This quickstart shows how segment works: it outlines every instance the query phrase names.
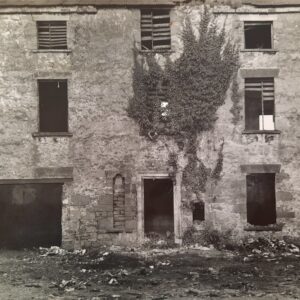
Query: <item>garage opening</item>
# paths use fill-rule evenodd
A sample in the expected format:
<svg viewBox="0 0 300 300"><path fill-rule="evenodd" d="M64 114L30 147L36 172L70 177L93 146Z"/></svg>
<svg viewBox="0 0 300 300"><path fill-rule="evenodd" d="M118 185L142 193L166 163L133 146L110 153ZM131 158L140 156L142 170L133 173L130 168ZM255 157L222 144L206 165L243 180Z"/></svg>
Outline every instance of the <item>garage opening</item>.
<svg viewBox="0 0 300 300"><path fill-rule="evenodd" d="M157 233L163 235L168 235L174 233L174 222L173 199L173 181L170 179L144 179L144 217L145 233L148 234L153 233Z"/></svg>
<svg viewBox="0 0 300 300"><path fill-rule="evenodd" d="M4 248L19 249L23 248L60 246L62 237L61 219L62 211L62 184L6 184L0 186L0 247Z"/></svg>

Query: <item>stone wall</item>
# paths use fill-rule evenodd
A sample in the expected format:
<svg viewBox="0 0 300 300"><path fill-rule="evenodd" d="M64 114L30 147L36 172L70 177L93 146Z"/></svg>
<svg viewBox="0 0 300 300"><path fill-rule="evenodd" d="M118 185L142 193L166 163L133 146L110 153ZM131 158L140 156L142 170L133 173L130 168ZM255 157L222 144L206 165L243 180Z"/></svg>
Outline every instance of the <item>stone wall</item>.
<svg viewBox="0 0 300 300"><path fill-rule="evenodd" d="M14 14L8 14L4 8L0 10L0 140L0 179L26 179L59 178L63 181L72 177L73 182L65 182L63 196L63 246L68 247L82 247L95 246L105 243L135 243L142 229L138 215L139 200L143 202L141 174L169 174L168 162L170 150L177 151L177 146L162 137L154 143L139 135L139 126L126 115L128 100L132 95L133 46L139 46L140 34L140 14L137 8L81 8L80 13L71 7L60 14L58 8L34 9L35 13L22 15L22 8L16 9ZM277 52L240 52L241 69L279 69L275 82L276 129L280 130L281 134L244 134L243 109L238 124L232 124L232 104L230 90L225 105L218 110L219 117L214 130L199 137L199 155L208 166L213 166L217 160L219 147L224 140L223 156L223 171L217 184L208 182L205 198L205 222L219 230L233 229L236 237L251 233L243 231L246 225L246 177L240 166L247 164L278 164L282 166L276 178L277 221L285 225L277 235L299 235L300 193L299 163L300 113L297 98L300 94L300 58L298 50L300 46L300 9L294 13L278 13L273 9L270 14L258 14L258 9L244 7L246 13L237 14L225 7L223 13L219 8L220 25L225 20L228 33L243 47L243 20L270 20L274 22L274 41ZM38 131L38 102L37 79L68 79L69 121L69 130L72 136L46 136L32 135ZM68 20L68 51L57 52L37 51L36 20L50 20L55 19ZM180 35L184 18L189 14L195 25L199 15L200 7L191 5L174 8L171 14L172 24L172 58L176 59L182 50ZM124 180L124 225L122 230L114 225L114 178L119 174ZM185 230L192 225L192 210L176 206L176 237L179 241ZM183 201L185 196L184 189L180 184L180 169L176 181L176 201ZM240 103L243 107L243 79L241 70L238 79L240 87L239 93Z"/></svg>

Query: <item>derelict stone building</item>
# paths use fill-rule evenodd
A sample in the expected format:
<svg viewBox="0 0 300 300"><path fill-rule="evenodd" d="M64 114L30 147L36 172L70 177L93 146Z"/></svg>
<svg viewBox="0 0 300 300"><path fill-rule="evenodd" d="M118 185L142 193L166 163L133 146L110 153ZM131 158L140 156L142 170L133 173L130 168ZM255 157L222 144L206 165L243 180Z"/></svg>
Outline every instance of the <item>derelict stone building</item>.
<svg viewBox="0 0 300 300"><path fill-rule="evenodd" d="M67 247L86 247L109 243L134 243L143 240L145 232L174 233L175 242L180 242L185 231L193 225L200 230L209 227L221 231L230 230L234 238L249 235L300 236L300 103L300 2L293 0L245 0L238 6L218 5L210 9L226 27L226 31L239 45L240 67L238 73L237 103L232 102L232 94L229 89L224 105L218 109L218 117L214 129L199 137L199 156L208 168L213 168L218 158L218 153L222 152L222 169L218 181L208 180L200 201L195 197L187 199L186 187L181 183L185 159L181 157L182 166L173 171L168 163L171 146L173 152L179 151L176 144L167 147L164 137L158 137L154 142L141 135L138 124L127 114L128 101L133 95L133 47L139 48L140 54L156 52L158 61L162 52L167 52L173 57L180 55L182 48L181 33L184 21L188 16L195 23L203 6L200 2L192 2L165 0L111 0L48 0L0 0L0 245L16 247L38 245L61 245ZM240 107L234 121L233 105ZM183 205L190 200L194 205Z"/></svg>

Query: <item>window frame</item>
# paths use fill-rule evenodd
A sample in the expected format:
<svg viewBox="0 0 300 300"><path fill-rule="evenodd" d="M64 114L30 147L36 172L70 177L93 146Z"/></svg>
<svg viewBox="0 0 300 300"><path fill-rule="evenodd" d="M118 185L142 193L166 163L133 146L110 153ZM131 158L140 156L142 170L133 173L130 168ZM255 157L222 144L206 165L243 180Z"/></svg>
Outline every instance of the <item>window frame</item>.
<svg viewBox="0 0 300 300"><path fill-rule="evenodd" d="M150 8L146 8L140 9L140 52L153 52L157 53L162 52L171 52L172 50L172 43L171 18L171 8L167 7L160 8L154 7L148 7ZM142 22L143 16L143 11L151 11L152 18L151 16L152 26L153 24L153 13L154 11L158 11L161 10L166 11L169 17L169 24L168 29L170 38L169 39L169 43L168 48L153 48L153 26L151 31L152 35L152 41L151 39L152 47L151 49L143 49L143 40L142 42L143 36Z"/></svg>
<svg viewBox="0 0 300 300"><path fill-rule="evenodd" d="M67 20L63 19L58 19L60 20L37 20L36 23L37 43L37 50L40 51L59 52L64 52L69 51L68 42L68 24ZM53 47L55 46L48 44L51 46L47 47L41 47L40 42L40 30L41 23L49 23L49 28L51 23L64 23L65 29L65 34L63 38L65 39L65 47Z"/></svg>
<svg viewBox="0 0 300 300"><path fill-rule="evenodd" d="M242 133L271 133L278 134L281 132L280 131L276 129L276 104L275 99L276 101L275 92L275 78L273 77L245 77L244 80L244 132ZM259 79L262 83L265 78L265 80L272 79L273 81L273 103L274 101L273 108L273 117L274 129L251 129L247 128L246 124L247 120L246 115L246 91L247 93L246 85L246 81L247 79L251 79L259 81ZM262 89L260 103L261 103L261 107L263 107L263 91ZM262 108L262 113L264 112Z"/></svg>
<svg viewBox="0 0 300 300"><path fill-rule="evenodd" d="M271 51L271 52L275 51L274 46L274 38L273 33L274 35L273 25L273 21L271 20L259 20L255 21L244 21L243 24L243 44L244 48L243 51L256 52L266 52ZM246 25L250 25L251 24L255 25L253 24L259 25L266 24L270 25L270 30L271 48L246 48L246 28L245 30Z"/></svg>
<svg viewBox="0 0 300 300"><path fill-rule="evenodd" d="M32 135L35 136L72 136L69 131L69 89L68 91L69 84L69 80L65 78L49 79L51 78L40 78L42 79L37 79L37 86L38 106L38 132ZM66 111L66 120L67 130L65 131L41 131L41 108L40 87L40 82L65 82L66 84L66 106L67 104Z"/></svg>

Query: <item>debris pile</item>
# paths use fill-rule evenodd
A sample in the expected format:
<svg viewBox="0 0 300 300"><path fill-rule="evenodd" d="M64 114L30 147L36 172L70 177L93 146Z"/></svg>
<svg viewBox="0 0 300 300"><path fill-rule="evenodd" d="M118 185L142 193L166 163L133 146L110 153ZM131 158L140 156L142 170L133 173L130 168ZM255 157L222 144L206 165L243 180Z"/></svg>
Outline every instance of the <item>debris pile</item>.
<svg viewBox="0 0 300 300"><path fill-rule="evenodd" d="M75 250L71 252L61 248L57 246L52 246L49 248L39 247L39 251L41 254L41 256L54 256L59 255L57 256L72 255L77 255L82 256L86 254L86 249L83 249Z"/></svg>
<svg viewBox="0 0 300 300"><path fill-rule="evenodd" d="M292 243L289 243L283 240L275 239L263 238L261 237L256 239L250 238L243 243L243 248L248 253L248 257L258 257L273 258L277 256L290 256L294 255L295 256L300 257L300 251L299 247Z"/></svg>

